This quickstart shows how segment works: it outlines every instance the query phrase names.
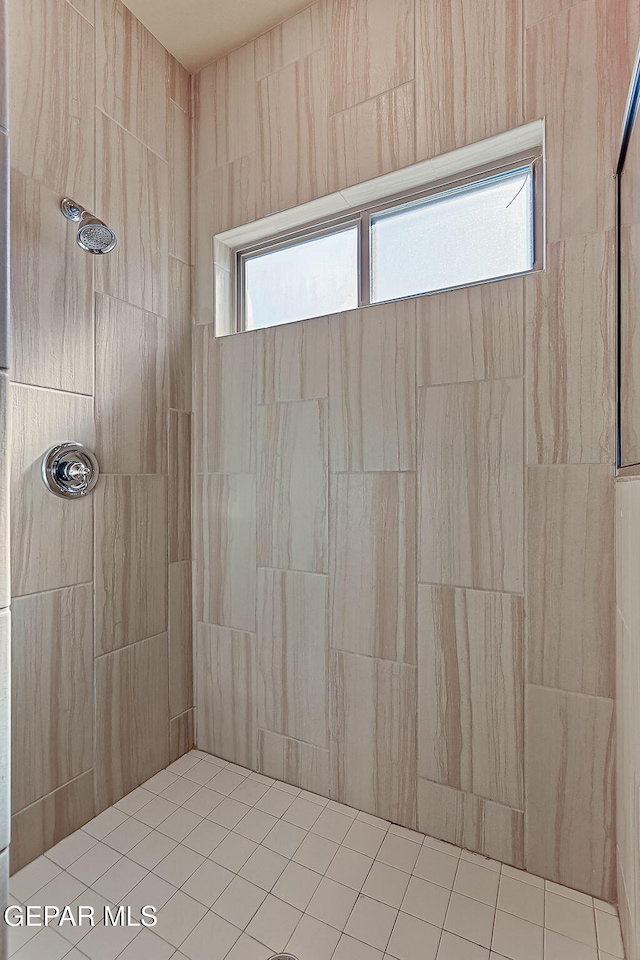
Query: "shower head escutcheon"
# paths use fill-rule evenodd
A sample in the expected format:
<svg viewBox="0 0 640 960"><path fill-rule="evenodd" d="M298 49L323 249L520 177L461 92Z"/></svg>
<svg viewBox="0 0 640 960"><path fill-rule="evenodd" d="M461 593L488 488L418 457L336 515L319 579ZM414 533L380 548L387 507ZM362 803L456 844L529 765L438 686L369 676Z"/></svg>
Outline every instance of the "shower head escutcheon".
<svg viewBox="0 0 640 960"><path fill-rule="evenodd" d="M114 231L101 220L71 199L65 197L61 202L61 210L64 216L71 221L79 224L76 240L78 245L87 252L96 255L107 254L117 245L117 237Z"/></svg>

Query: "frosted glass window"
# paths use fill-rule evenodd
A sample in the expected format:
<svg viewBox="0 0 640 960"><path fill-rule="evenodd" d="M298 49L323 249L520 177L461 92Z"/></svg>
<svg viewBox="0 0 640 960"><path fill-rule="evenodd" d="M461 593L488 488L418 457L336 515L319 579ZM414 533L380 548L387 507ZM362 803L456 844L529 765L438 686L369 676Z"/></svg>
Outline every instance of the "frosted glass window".
<svg viewBox="0 0 640 960"><path fill-rule="evenodd" d="M524 272L532 269L534 262L533 206L533 174L530 166L371 215L371 302L379 302L412 296Z"/></svg>
<svg viewBox="0 0 640 960"><path fill-rule="evenodd" d="M342 230L250 256L244 261L244 304L245 330L252 330L348 310L358 307L358 225L353 225Z"/></svg>

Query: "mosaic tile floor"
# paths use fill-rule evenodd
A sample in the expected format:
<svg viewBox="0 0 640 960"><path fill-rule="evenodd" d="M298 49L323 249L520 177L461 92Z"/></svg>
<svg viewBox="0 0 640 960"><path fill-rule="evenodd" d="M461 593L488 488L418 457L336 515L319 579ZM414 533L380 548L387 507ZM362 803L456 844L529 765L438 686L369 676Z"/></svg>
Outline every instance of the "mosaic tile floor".
<svg viewBox="0 0 640 960"><path fill-rule="evenodd" d="M264 960L285 949L301 960L610 960L624 957L616 908L598 900L249 771L193 750L11 878L12 904L92 906L102 918L105 905L130 905L132 918L139 919L141 906L150 904L159 909L156 927L71 926L19 927L10 929L10 955L17 960L256 960Z"/></svg>

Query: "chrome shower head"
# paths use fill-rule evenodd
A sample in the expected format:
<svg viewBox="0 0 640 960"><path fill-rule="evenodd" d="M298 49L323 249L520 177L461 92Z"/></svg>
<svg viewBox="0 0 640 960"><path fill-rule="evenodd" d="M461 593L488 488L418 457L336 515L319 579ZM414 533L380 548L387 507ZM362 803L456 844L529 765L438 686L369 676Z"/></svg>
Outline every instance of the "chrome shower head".
<svg viewBox="0 0 640 960"><path fill-rule="evenodd" d="M87 210L68 198L64 198L61 202L61 210L64 216L73 222L80 224L76 239L79 246L86 251L95 255L107 254L117 245L117 237L114 231Z"/></svg>

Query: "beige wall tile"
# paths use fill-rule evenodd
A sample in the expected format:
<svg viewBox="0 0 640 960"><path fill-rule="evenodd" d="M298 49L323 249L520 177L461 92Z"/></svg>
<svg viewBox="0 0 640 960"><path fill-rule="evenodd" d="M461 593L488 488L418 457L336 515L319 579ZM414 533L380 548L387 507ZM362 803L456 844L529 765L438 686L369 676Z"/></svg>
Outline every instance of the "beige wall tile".
<svg viewBox="0 0 640 960"><path fill-rule="evenodd" d="M519 868L524 867L524 812L424 779L418 779L418 821L419 829L434 837L460 846Z"/></svg>
<svg viewBox="0 0 640 960"><path fill-rule="evenodd" d="M256 81L277 71L321 48L326 43L326 13L324 0L320 0L256 39L255 43Z"/></svg>
<svg viewBox="0 0 640 960"><path fill-rule="evenodd" d="M216 338L212 326L196 329L194 336L195 376L195 391L194 398L198 415L196 421L196 470L214 473L250 473L254 471L254 413L255 389L254 356L255 334Z"/></svg>
<svg viewBox="0 0 640 960"><path fill-rule="evenodd" d="M329 751L267 731L258 730L258 759L259 771L263 774L324 796L329 796Z"/></svg>
<svg viewBox="0 0 640 960"><path fill-rule="evenodd" d="M103 476L94 492L96 537L95 606L95 641L97 654L103 654L165 632L167 628L167 478L163 476Z"/></svg>
<svg viewBox="0 0 640 960"><path fill-rule="evenodd" d="M92 26L65 0L11 0L7 5L8 18L7 29L10 63L9 108L12 121L11 156L13 166L25 175L33 177L60 195L66 195L91 208L94 197L94 60L91 54L94 48L94 32Z"/></svg>
<svg viewBox="0 0 640 960"><path fill-rule="evenodd" d="M198 708L197 747L202 750L247 767L256 768L256 740L257 736L255 688L255 635L202 623L198 623L197 628L196 692Z"/></svg>
<svg viewBox="0 0 640 960"><path fill-rule="evenodd" d="M524 21L525 27L531 26L543 19L554 16L573 5L582 0L524 0Z"/></svg>
<svg viewBox="0 0 640 960"><path fill-rule="evenodd" d="M0 281L2 293L0 295L0 367L6 369L9 365L9 341L10 293L9 289L10 277L9 248L8 240L10 231L10 208L9 185L10 172L9 157L9 136L0 129L0 241L2 245L3 255L0 259Z"/></svg>
<svg viewBox="0 0 640 960"><path fill-rule="evenodd" d="M417 386L475 380L483 380L522 376L524 372L523 361L524 315L524 282L521 277L483 284L418 298L416 302L418 347L417 354Z"/></svg>
<svg viewBox="0 0 640 960"><path fill-rule="evenodd" d="M95 814L94 791L94 773L91 769L23 810L12 816L10 856L12 873L16 872L93 818Z"/></svg>
<svg viewBox="0 0 640 960"><path fill-rule="evenodd" d="M0 12L0 63L4 66L0 72L0 126L4 131L8 131L8 104L7 100L8 86L8 76L6 50L6 35L7 31L6 14L6 4L4 0Z"/></svg>
<svg viewBox="0 0 640 960"><path fill-rule="evenodd" d="M546 270L526 279L528 390L530 394L527 439L528 463L612 462L614 455L615 438L614 427L615 237L611 231L605 234L591 234L548 245Z"/></svg>
<svg viewBox="0 0 640 960"><path fill-rule="evenodd" d="M41 478L41 456L55 443L70 439L84 443L92 450L95 446L92 399L87 397L11 384L10 389L10 418L12 434L11 475L11 576L13 597L43 591L90 580L93 574L93 497L80 501L65 501L56 497L45 488Z"/></svg>
<svg viewBox="0 0 640 960"><path fill-rule="evenodd" d="M197 577L195 584L196 614L197 618L242 630L255 631L256 551L256 478L252 475L199 475L196 480L195 535L195 553Z"/></svg>
<svg viewBox="0 0 640 960"><path fill-rule="evenodd" d="M612 175L626 90L629 80L626 56L621 56L621 46L627 47L623 5L612 0L586 0L542 21L526 30L526 120L545 116L545 136L547 207L546 229L548 241L610 229L615 223L615 187Z"/></svg>
<svg viewBox="0 0 640 960"><path fill-rule="evenodd" d="M391 4L383 0L328 0L329 17L330 83L329 114L335 114L413 79L414 75L414 0L404 0Z"/></svg>
<svg viewBox="0 0 640 960"><path fill-rule="evenodd" d="M190 262L191 249L190 244L190 216L191 212L190 197L190 131L191 123L188 115L170 100L167 106L167 145L166 150L170 174L169 253L186 263Z"/></svg>
<svg viewBox="0 0 640 960"><path fill-rule="evenodd" d="M12 608L12 739L13 767L11 781L13 811L18 811L88 770L93 764L93 585L88 584L15 599Z"/></svg>
<svg viewBox="0 0 640 960"><path fill-rule="evenodd" d="M213 172L213 187L212 194L213 210L211 222L213 235L256 219L255 156L247 156L217 168Z"/></svg>
<svg viewBox="0 0 640 960"><path fill-rule="evenodd" d="M524 586L523 563L523 410L522 381L516 378L424 388L420 390L420 494L419 581L435 583L446 583L486 589L521 592Z"/></svg>
<svg viewBox="0 0 640 960"><path fill-rule="evenodd" d="M11 318L12 376L17 381L87 394L93 393L93 259L76 245L76 229L61 216L59 195L15 170L11 173Z"/></svg>
<svg viewBox="0 0 640 960"><path fill-rule="evenodd" d="M95 667L96 701L96 747L95 786L97 811L105 809L166 766L169 761L168 668L167 637L165 633L97 658Z"/></svg>
<svg viewBox="0 0 640 960"><path fill-rule="evenodd" d="M244 45L201 71L197 76L195 91L196 136L195 141L195 172L198 176L239 158L253 153L256 146L256 95L255 72L255 42Z"/></svg>
<svg viewBox="0 0 640 960"><path fill-rule="evenodd" d="M319 573L327 573L327 473L328 465L327 434L327 402L320 399L258 407L257 415L258 455L258 521L258 565L269 566Z"/></svg>
<svg viewBox="0 0 640 960"><path fill-rule="evenodd" d="M331 477L330 524L330 576L331 644L332 648L369 656L416 664L416 476L412 473L375 473L371 474L340 474Z"/></svg>
<svg viewBox="0 0 640 960"><path fill-rule="evenodd" d="M193 706L193 671L191 562L187 560L179 563L170 563L169 568L169 712L172 719L184 713Z"/></svg>
<svg viewBox="0 0 640 960"><path fill-rule="evenodd" d="M415 469L415 301L409 300L331 316L329 323L330 349L329 381L330 387L330 462L332 471L386 471Z"/></svg>
<svg viewBox="0 0 640 960"><path fill-rule="evenodd" d="M168 319L169 381L169 406L177 410L187 411L192 409L192 335L191 312L191 268L177 259L169 257L169 302Z"/></svg>
<svg viewBox="0 0 640 960"><path fill-rule="evenodd" d="M149 474L167 472L167 418L168 394L167 321L112 298L98 295L96 299L96 385L95 406L97 449L101 470L107 473Z"/></svg>
<svg viewBox="0 0 640 960"><path fill-rule="evenodd" d="M262 728L324 748L328 748L328 621L327 614L328 582L326 576L288 571L260 568L258 572L257 609L258 674L257 679L258 725Z"/></svg>
<svg viewBox="0 0 640 960"><path fill-rule="evenodd" d="M417 712L416 667L333 651L330 660L331 670L330 691L331 705L330 784L331 795L337 800L405 826L416 827L416 785L417 781L415 720Z"/></svg>
<svg viewBox="0 0 640 960"><path fill-rule="evenodd" d="M257 383L257 403L267 403L328 397L328 321L326 316L309 320L272 327L258 332L256 369Z"/></svg>
<svg viewBox="0 0 640 960"><path fill-rule="evenodd" d="M170 410L169 415L169 562L191 559L191 414Z"/></svg>
<svg viewBox="0 0 640 960"><path fill-rule="evenodd" d="M120 239L118 246L95 265L96 287L100 291L161 316L167 316L168 302L167 264L169 237L169 169L167 164L123 129L98 111L96 115L96 149L100 162L97 167L96 206L98 214L117 234Z"/></svg>
<svg viewBox="0 0 640 960"><path fill-rule="evenodd" d="M513 128L522 122L522 37L521 4L508 0L417 0L416 80L416 139L417 159L429 158Z"/></svg>
<svg viewBox="0 0 640 960"><path fill-rule="evenodd" d="M261 217L314 199L327 193L327 120L326 57L324 52L317 52L288 66L258 82L257 89L259 168L257 174L257 216Z"/></svg>
<svg viewBox="0 0 640 960"><path fill-rule="evenodd" d="M330 192L368 180L399 169L415 162L415 129L414 84L410 82L329 118L329 177L328 188Z"/></svg>
<svg viewBox="0 0 640 960"><path fill-rule="evenodd" d="M213 220L214 208L213 210L214 183L216 172L212 170L194 179L194 199L192 207L192 250L191 259L194 266L193 293L193 316L195 324L212 324L214 319L213 244L214 225Z"/></svg>
<svg viewBox="0 0 640 960"><path fill-rule="evenodd" d="M2 779L0 791L0 842L4 848L8 846L10 841L11 799L11 745L12 741L11 726L11 615L9 609L0 610L0 768Z"/></svg>
<svg viewBox="0 0 640 960"><path fill-rule="evenodd" d="M181 756L193 749L195 742L194 736L195 720L195 709L191 708L179 716L174 718L170 722L170 759L172 763Z"/></svg>
<svg viewBox="0 0 640 960"><path fill-rule="evenodd" d="M615 898L613 784L614 745L613 701L530 685L527 689L527 739L525 851L527 870L608 901Z"/></svg>
<svg viewBox="0 0 640 960"><path fill-rule="evenodd" d="M9 460L10 452L7 427L8 423L8 410L10 385L8 372L0 372L0 518L0 609L6 607L10 604L10 578L11 564L9 544L10 523L9 504Z"/></svg>
<svg viewBox="0 0 640 960"><path fill-rule="evenodd" d="M615 686L614 486L613 467L595 464L529 468L527 481L529 513L527 608L529 639L528 679L532 682L577 692L612 698Z"/></svg>
<svg viewBox="0 0 640 960"><path fill-rule="evenodd" d="M167 92L169 99L179 106L189 117L191 114L191 75L183 65L172 56L170 54L167 58Z"/></svg>
<svg viewBox="0 0 640 960"><path fill-rule="evenodd" d="M419 776L519 809L523 807L523 759L524 621L523 598L513 595L420 585L418 589L419 603L418 661L419 719Z"/></svg>
<svg viewBox="0 0 640 960"><path fill-rule="evenodd" d="M96 105L160 156L166 157L166 84L167 52L162 46L120 0L98 0L96 23Z"/></svg>
<svg viewBox="0 0 640 960"><path fill-rule="evenodd" d="M620 382L620 402L621 460L623 464L632 464L640 462L640 429L638 425L638 419L640 411L640 385L638 381L640 366L640 343L636 333L636 317L637 305L640 301L638 294L640 289L640 224L623 224L620 228L620 345L621 359Z"/></svg>

